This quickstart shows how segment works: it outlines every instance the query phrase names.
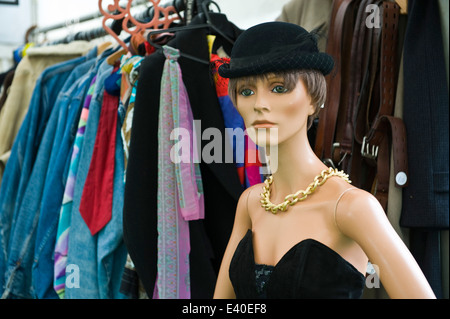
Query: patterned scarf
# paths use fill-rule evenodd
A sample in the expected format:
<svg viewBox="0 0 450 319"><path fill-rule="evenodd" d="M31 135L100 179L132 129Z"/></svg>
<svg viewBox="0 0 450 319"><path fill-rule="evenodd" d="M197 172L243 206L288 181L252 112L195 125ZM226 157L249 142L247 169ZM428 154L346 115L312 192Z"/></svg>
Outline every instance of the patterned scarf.
<svg viewBox="0 0 450 319"><path fill-rule="evenodd" d="M161 89L158 134L158 221L157 225L158 235L158 260L157 265L158 273L154 296L163 299L190 299L190 291L189 254L190 250L189 229L188 220L204 219L204 202L202 184L198 161L195 157L197 150L195 134L193 127L193 117L186 89L182 80L181 70L178 63L179 50L164 45L163 49L166 57L161 83ZM174 140L179 137L177 133L183 133L181 141L184 146L189 146L187 154L182 147L181 158ZM185 133L190 133L187 140Z"/></svg>

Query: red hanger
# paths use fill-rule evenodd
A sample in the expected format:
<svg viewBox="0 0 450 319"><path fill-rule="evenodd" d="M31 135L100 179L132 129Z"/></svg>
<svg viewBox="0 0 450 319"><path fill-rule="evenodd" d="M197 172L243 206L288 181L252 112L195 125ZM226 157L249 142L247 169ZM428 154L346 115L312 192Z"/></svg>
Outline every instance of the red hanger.
<svg viewBox="0 0 450 319"><path fill-rule="evenodd" d="M145 23L137 21L131 14L130 9L131 9L133 0L129 0L125 8L121 7L119 4L119 0L114 0L115 3L107 6L107 11L104 10L102 4L103 0L99 0L98 4L100 11L104 17L102 21L103 27L107 33L114 37L124 50L128 51L128 47L110 27L105 24L108 19L119 20L123 19L122 24L122 30L132 35L133 35L146 29L157 29L161 27L166 30L175 20L181 20L174 6L160 7L159 4L162 0L148 0L153 4L154 12L153 19L149 22ZM130 21L133 26L131 30L127 25Z"/></svg>

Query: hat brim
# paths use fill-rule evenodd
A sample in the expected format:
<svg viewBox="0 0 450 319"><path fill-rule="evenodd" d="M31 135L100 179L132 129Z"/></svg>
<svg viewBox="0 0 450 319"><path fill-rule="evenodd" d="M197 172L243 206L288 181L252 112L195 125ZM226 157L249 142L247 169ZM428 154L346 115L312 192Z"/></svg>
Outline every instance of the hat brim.
<svg viewBox="0 0 450 319"><path fill-rule="evenodd" d="M284 55L271 59L266 59L262 57L259 59L253 59L247 58L247 61L241 61L237 67L232 63L225 63L220 66L218 70L221 77L228 78L233 78L249 76L275 72L279 72L293 70L311 69L320 71L324 75L330 74L334 66L334 59L329 55L322 52L315 52L315 53Z"/></svg>

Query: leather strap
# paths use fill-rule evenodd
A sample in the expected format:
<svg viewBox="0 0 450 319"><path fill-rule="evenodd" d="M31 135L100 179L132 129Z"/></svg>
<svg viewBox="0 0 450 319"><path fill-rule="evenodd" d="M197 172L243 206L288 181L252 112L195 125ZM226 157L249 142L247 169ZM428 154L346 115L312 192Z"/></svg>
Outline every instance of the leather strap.
<svg viewBox="0 0 450 319"><path fill-rule="evenodd" d="M327 42L327 47L326 52L334 58L335 64L335 72L331 75L327 76L327 97L324 108L319 116L319 121L316 135L315 152L318 157L322 159L327 158L331 158L331 149L335 131L341 91L341 58L344 20L352 0L334 0L333 5L329 31L329 38Z"/></svg>
<svg viewBox="0 0 450 319"><path fill-rule="evenodd" d="M366 28L366 45L363 49L366 57L366 66L363 77L363 80L356 105L353 121L355 129L354 136L357 142L361 145L366 132L368 131L370 126L367 114L368 115L371 103L375 103L377 101L373 101L374 94L373 93L377 77L377 70L379 70L379 64L380 60L379 56L380 50L379 50L381 35L381 28ZM372 4L380 5L381 1L373 1Z"/></svg>
<svg viewBox="0 0 450 319"><path fill-rule="evenodd" d="M330 34L326 52L335 58L336 66L335 73L327 78L327 102L319 117L315 147L316 155L331 166L339 166L346 171L356 186L372 192L386 211L390 172L390 157L392 140L396 186L403 187L407 185L408 175L405 128L402 120L392 116L397 82L397 45L399 8L394 1L368 0L334 0L330 24ZM368 13L366 9L369 4L378 5L381 13L381 28L367 28L366 23ZM351 67L347 68L345 60L351 61ZM357 7L356 16L352 9Z"/></svg>
<svg viewBox="0 0 450 319"><path fill-rule="evenodd" d="M397 65L396 61L397 55L396 49L397 49L399 6L394 2L385 1L383 4L383 26L381 44L381 50L382 54L380 63L380 74L381 102L378 112L373 123L375 124L378 118L384 115L390 115L393 113L395 96L397 81ZM366 135L369 142L371 140L376 137L373 135L383 135L383 133L376 129L374 124Z"/></svg>
<svg viewBox="0 0 450 319"><path fill-rule="evenodd" d="M319 115L318 125L316 131L315 152L318 157L322 159L323 155L323 143L325 132L327 112L327 109L323 108ZM335 24L335 19L337 11L343 0L333 0L330 20L329 25L329 29L327 41L326 52L331 55L334 50L334 46L333 39L332 35L334 34ZM333 74L335 74L337 66L337 60L334 56L335 67L332 73L326 77L327 92L326 105L328 105L329 98L330 94L330 84Z"/></svg>
<svg viewBox="0 0 450 319"><path fill-rule="evenodd" d="M333 145L333 161L335 165L349 174L351 173L351 160L354 136L353 118L361 86L363 70L366 68L368 63L367 54L371 50L366 50L364 45L366 38L366 15L366 6L372 2L371 0L363 0L359 3L352 40L350 61L352 61L352 66L349 72L346 100L342 101L343 105L344 120L337 129L335 142Z"/></svg>
<svg viewBox="0 0 450 319"><path fill-rule="evenodd" d="M368 131L363 138L361 149L361 155L370 160L376 162L376 185L374 188L374 194L380 202L384 209L387 210L387 204L390 173L390 139L392 139L393 145L394 170L396 182L396 186L403 187L407 185L408 175L406 144L406 131L402 120L392 116L394 108L395 94L397 82L397 72L398 70L396 61L397 53L398 20L400 12L398 5L395 2L385 1L382 6L383 19L382 27L381 50L379 81L380 98L379 107L374 118L370 126ZM370 123L371 110L368 109L366 115L367 123Z"/></svg>
<svg viewBox="0 0 450 319"><path fill-rule="evenodd" d="M375 85L377 76L377 71L379 67L379 47L381 36L381 28L370 28L364 27L364 34L360 35L365 37L361 55L365 56L362 78L362 82L359 90L354 108L352 121L354 130L354 137L352 151L352 157L349 171L350 177L354 185L363 189L370 190L372 185L372 181L376 173L372 167L368 165L361 155L361 147L364 135L368 131L369 127L368 121L366 115L371 103L377 103L377 101L373 101L373 89ZM381 0L375 0L367 4L373 4L379 6ZM367 14L365 18L367 19Z"/></svg>
<svg viewBox="0 0 450 319"><path fill-rule="evenodd" d="M341 140L337 142L339 152L335 152L334 163L341 163L341 169L345 170L349 175L354 185L362 188L369 189L364 180L371 179L372 172L364 167L365 163L361 157L360 151L362 138L368 129L365 119L366 112L358 112L362 109L366 110L371 99L373 85L375 81L378 64L379 41L381 32L379 28L368 28L366 24L368 18L371 13L366 11L368 5L375 5L378 7L380 0L366 0L361 2L359 7L357 25L355 26L354 39L352 51L352 61L355 61L353 68L353 73L350 79L349 95L345 126ZM360 140L358 138L358 131L362 131Z"/></svg>
<svg viewBox="0 0 450 319"><path fill-rule="evenodd" d="M391 145L390 141L392 141L392 154L394 162L394 169L395 185L398 187L406 187L408 184L408 167L407 154L406 129L402 119L391 116L385 115L378 118L375 128L376 132L378 132L377 137L381 139L378 141L372 140L372 143L376 144L378 148L377 169L377 180L375 190L375 195L384 209L387 209L389 183L390 177L390 157Z"/></svg>

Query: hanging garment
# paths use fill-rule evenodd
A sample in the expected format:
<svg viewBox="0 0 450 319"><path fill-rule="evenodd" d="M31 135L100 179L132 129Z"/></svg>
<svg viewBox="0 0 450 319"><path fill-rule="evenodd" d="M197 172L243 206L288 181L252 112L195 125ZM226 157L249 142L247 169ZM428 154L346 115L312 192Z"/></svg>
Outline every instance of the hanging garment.
<svg viewBox="0 0 450 319"><path fill-rule="evenodd" d="M58 217L64 193L66 179L71 152L75 137L79 118L83 107L83 103L92 78L95 74L98 66L98 59L91 61L91 68L80 77L80 82L76 91L72 92L67 92L67 99L71 100L67 108L66 115L62 111L58 119L58 125L56 130L46 177L39 209L39 219L36 231L36 241L34 249L34 257L32 270L33 284L33 288L37 298L57 298L55 291L53 289L53 257L56 233L58 222ZM60 110L64 111L65 107Z"/></svg>
<svg viewBox="0 0 450 319"><path fill-rule="evenodd" d="M113 196L114 180L116 137L119 97L117 92L110 92L106 89L103 97L103 101L93 153L90 164L88 175L86 179L82 197L80 204L80 212L84 220L90 229L91 235L95 235L99 231L110 221L111 217ZM116 67L111 75L105 81L111 78L117 80L117 73L118 67Z"/></svg>
<svg viewBox="0 0 450 319"><path fill-rule="evenodd" d="M99 298L104 299L123 299L127 297L120 293L120 287L127 256L127 250L123 238L123 213L124 177L124 158L120 127L117 127L115 133L115 157L113 185L113 196L111 218L104 228L98 233L97 244L97 277L99 289ZM116 105L116 116L119 116L118 111L118 105Z"/></svg>
<svg viewBox="0 0 450 319"><path fill-rule="evenodd" d="M124 87L121 99L123 110L121 108L121 118L122 136L124 151L125 170L126 170L129 153L129 147L131 136L132 125L134 110L134 106L136 95L136 90L139 74L138 70L144 57L140 56L133 56L131 57L123 56L121 60L122 80L122 87Z"/></svg>
<svg viewBox="0 0 450 319"><path fill-rule="evenodd" d="M308 31L316 30L318 34L318 47L320 52L325 52L332 6L333 4L333 0L317 0L313 1L305 0L292 0L284 5L281 14L275 19L278 21L290 22L301 26Z"/></svg>
<svg viewBox="0 0 450 319"><path fill-rule="evenodd" d="M86 56L64 62L45 69L38 80L25 118L14 143L10 158L8 161L0 190L0 220L3 226L0 233L3 253L0 258L0 273L5 274L0 280L3 294L6 298L10 294L25 297L29 297L32 292L28 289L31 285L31 265L33 257L35 239L36 235L35 231L39 216L39 207L45 181L53 143L55 138L61 138L55 136L59 113L59 105L65 105L67 98L64 94L72 90L81 77L90 67L83 63L96 56L96 48ZM17 276L15 272L23 272L23 276ZM81 63L82 67L78 68Z"/></svg>
<svg viewBox="0 0 450 319"><path fill-rule="evenodd" d="M105 79L112 73L113 67L105 61L100 65L97 74L96 85L89 108L89 115L86 127L83 144L80 153L79 163L74 188L70 229L70 237L67 258L67 264L77 265L78 269L83 271L83 283L77 288L69 289L66 285L65 292L65 299L93 298L97 299L110 298L124 298L119 292L120 279L126 259L126 250L123 244L122 227L123 169L123 152L119 131L116 137L116 158L114 174L114 185L113 202L111 219L105 227L93 237L90 232L79 211L80 203L93 152L103 99L104 86Z"/></svg>
<svg viewBox="0 0 450 319"><path fill-rule="evenodd" d="M2 109L2 108L6 101L9 91L11 85L15 74L16 67L13 67L13 68L6 72L0 75L0 94L1 92L0 99L0 113ZM2 175L3 169L0 173ZM1 176L0 178L0 183L1 181ZM4 164L3 167L4 169Z"/></svg>
<svg viewBox="0 0 450 319"><path fill-rule="evenodd" d="M67 258L68 250L68 243L70 231L71 217L73 198L73 194L79 160L80 150L83 144L86 125L89 113L89 107L95 87L96 79L95 75L90 84L78 124L78 128L75 139L71 155L71 159L61 208L58 223L54 255L54 291L58 294L59 298L64 299L66 275Z"/></svg>
<svg viewBox="0 0 450 319"><path fill-rule="evenodd" d="M0 158L3 162L1 166L5 166L9 157L5 154L11 151L14 142L28 111L30 104L33 95L35 95L35 86L40 90L42 85L45 91L50 85L54 85L51 90L46 91L51 102L54 102L56 95L64 82L64 78L62 78L54 84L50 83L49 76L53 78L56 74L50 74L48 70L43 77L43 71L50 67L63 62L73 60L88 53L93 47L92 43L85 41L75 41L68 44L64 44L51 46L35 47L29 49L26 56L21 60L16 69L9 93L4 105L0 114ZM2 180L2 171L0 171L0 183Z"/></svg>
<svg viewBox="0 0 450 319"><path fill-rule="evenodd" d="M144 57L142 56L131 56L131 54L122 55L120 66L122 75L121 84L121 96L119 104L119 125L121 128L121 133L123 145L124 157L124 171L126 172L129 150L129 146L131 135L134 106L136 94L136 87L139 76L139 67ZM126 263L124 269L123 276L121 280L120 292L126 296L133 299L147 299L148 297L140 281L131 258L128 253ZM124 184L126 175L124 172Z"/></svg>
<svg viewBox="0 0 450 319"><path fill-rule="evenodd" d="M128 251L148 295L152 297L156 281L157 269L157 183L158 156L156 151L158 143L157 133L159 108L160 85L165 56L158 50L144 59L141 64L135 104L127 170L124 206L124 238ZM205 220L189 221L190 244L191 248L189 260L190 264L191 298L212 298L221 259L231 233L238 198L243 190L234 163L206 163L201 161L200 165L205 201ZM225 143L225 129L217 96L208 66L180 56L179 62L195 120L201 120L201 133L208 128L217 128L221 134L221 146ZM208 29L179 31L176 37L166 44L182 52L209 61L209 52L206 37ZM220 14L211 14L212 22L230 37L235 39L241 31ZM214 45L222 46L230 53L230 43L218 36ZM195 24L204 23L202 17L196 17L191 23ZM203 139L201 149L211 141Z"/></svg>
<svg viewBox="0 0 450 319"><path fill-rule="evenodd" d="M400 226L411 228L410 237L410 250L416 258L424 273L438 298L442 295L441 282L441 270L439 240L439 231L449 227L449 168L448 164L449 136L448 117L449 111L447 77L446 73L441 26L437 1L408 1L408 21L404 43L404 77L409 80L404 82L404 112L403 116L407 131L409 168L411 172L409 179L409 185L403 190L403 205Z"/></svg>
<svg viewBox="0 0 450 319"><path fill-rule="evenodd" d="M164 45L163 49L166 59L161 80L161 92L158 131L158 214L158 266L156 292L159 299L190 299L189 253L190 249L188 221L204 218L204 211L203 194L200 171L194 157L197 153L195 132L193 128L193 118L186 90L182 80L180 68L177 61L179 54L178 50ZM179 133L189 133L190 136L182 135L182 143L188 147L187 154L185 147L180 150L185 154L179 154L179 149L174 149L174 140L179 138L177 130L183 130Z"/></svg>

